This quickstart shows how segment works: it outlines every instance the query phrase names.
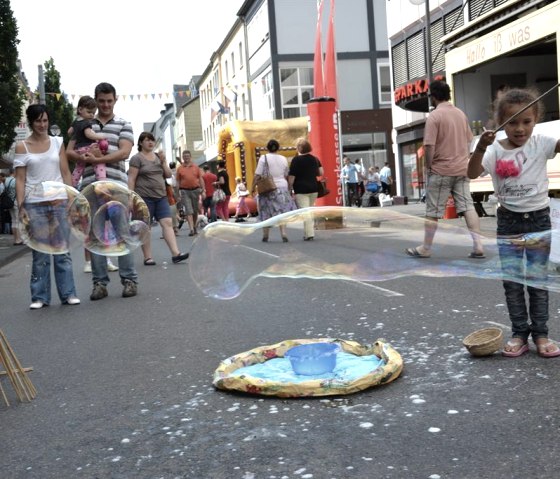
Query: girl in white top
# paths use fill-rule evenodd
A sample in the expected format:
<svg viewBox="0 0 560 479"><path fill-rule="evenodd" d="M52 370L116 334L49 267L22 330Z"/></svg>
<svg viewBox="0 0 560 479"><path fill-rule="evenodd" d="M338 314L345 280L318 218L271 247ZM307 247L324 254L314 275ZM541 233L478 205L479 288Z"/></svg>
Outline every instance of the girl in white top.
<svg viewBox="0 0 560 479"><path fill-rule="evenodd" d="M496 118L499 125L507 121L504 127L507 138L496 141L495 131L484 131L469 161L468 176L472 179L485 172L491 175L500 206L497 213L498 248L502 265L504 290L512 327L512 339L504 346L503 355L507 357L517 357L529 351L528 339L531 335L539 355L547 358L560 356L560 347L548 339L548 291L546 287L548 275L547 268L551 245L551 224L548 192L547 161L555 157L560 151L560 139L532 133L535 125L541 116L541 110L538 103L528 107L538 96L533 91L513 89L507 91L496 100ZM526 304L525 284L529 301L528 308Z"/></svg>
<svg viewBox="0 0 560 479"><path fill-rule="evenodd" d="M54 235L59 235L61 241L67 241L70 234L66 210L68 199L64 192L57 197L45 201L40 197L33 197L32 190L44 181L62 182L70 186L72 182L62 138L48 136L49 118L45 105L31 105L25 110L32 133L25 141L16 143L14 165L16 173L16 193L17 201L20 206L20 217L28 217L31 235L38 235L45 229L50 232L55 227ZM51 300L50 266L52 257L54 265L55 278L58 294L62 304L76 305L81 302L76 296L71 257L69 253L52 255L32 249L32 268L30 284L32 302L29 309L40 309L50 304Z"/></svg>

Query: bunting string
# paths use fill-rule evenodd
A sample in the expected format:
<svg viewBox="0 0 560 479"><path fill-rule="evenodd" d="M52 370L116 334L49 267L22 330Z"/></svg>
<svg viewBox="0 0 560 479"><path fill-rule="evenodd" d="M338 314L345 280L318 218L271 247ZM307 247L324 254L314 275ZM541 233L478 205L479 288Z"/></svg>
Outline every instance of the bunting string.
<svg viewBox="0 0 560 479"><path fill-rule="evenodd" d="M190 90L180 90L171 92L157 93L120 94L117 95L117 99L128 101L136 101L159 100L180 97L192 98L193 91L189 89ZM84 94L69 93L61 92L46 92L45 94L55 98L58 102L62 98L69 100L80 99ZM228 90L237 89L252 88L252 84L259 82L255 81L251 83L215 88L215 95L221 92L223 94ZM194 90L195 96L201 92ZM39 95L38 90L34 94Z"/></svg>

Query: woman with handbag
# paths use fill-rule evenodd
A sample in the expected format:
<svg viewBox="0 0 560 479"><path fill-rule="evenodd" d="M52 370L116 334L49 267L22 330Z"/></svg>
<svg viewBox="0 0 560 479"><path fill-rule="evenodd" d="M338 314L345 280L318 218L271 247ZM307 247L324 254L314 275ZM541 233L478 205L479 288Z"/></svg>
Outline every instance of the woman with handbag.
<svg viewBox="0 0 560 479"><path fill-rule="evenodd" d="M139 152L130 159L128 174L128 187L140 195L148 207L150 215L150 219L154 218L159 222L162 229L163 237L172 255L172 262L176 264L188 258L189 254L180 252L178 248L174 230L172 224L172 215L167 194L166 179L171 177L172 173L163 154L154 152L156 138L149 132L142 132L138 140L138 148ZM151 234L147 238L142 247L144 258L144 265L149 266L157 265L152 257L151 240Z"/></svg>
<svg viewBox="0 0 560 479"><path fill-rule="evenodd" d="M279 143L272 138L267 145L268 153L260 157L257 166L251 189L252 193L258 192L258 197L257 201L260 221L264 221L280 214L295 210L296 206L289 191L287 178L289 169L286 157L276 153L280 147ZM286 234L286 226L282 224L279 227L283 242L288 242L288 238ZM268 242L269 238L270 227L264 227L263 232L262 242Z"/></svg>
<svg viewBox="0 0 560 479"><path fill-rule="evenodd" d="M299 154L292 159L289 170L288 182L290 191L294 190L296 205L300 208L313 207L318 196L318 184L317 177L324 174L322 166L318 158L310 154L312 150L310 142L305 138L299 138L296 143L296 148ZM304 222L304 241L312 241L314 238L314 222L313 218L310 214Z"/></svg>

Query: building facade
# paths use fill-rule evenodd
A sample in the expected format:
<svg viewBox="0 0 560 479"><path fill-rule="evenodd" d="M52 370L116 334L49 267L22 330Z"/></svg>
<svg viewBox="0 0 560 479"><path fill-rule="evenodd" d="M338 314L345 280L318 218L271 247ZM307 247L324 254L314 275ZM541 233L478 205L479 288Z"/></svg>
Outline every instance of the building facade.
<svg viewBox="0 0 560 479"><path fill-rule="evenodd" d="M240 8L237 21L213 56L200 81L202 121L206 158L211 159L217 154L216 141L220 127L229 119L243 119L259 121L307 116L307 102L314 96L313 77L317 0L247 0ZM391 87L385 4L374 0L346 0L337 2L335 18L335 40L337 60L338 95L343 153L353 159L361 158L365 166L382 165L386 161L393 162L391 143ZM326 34L330 0L324 0L323 33Z"/></svg>
<svg viewBox="0 0 560 479"><path fill-rule="evenodd" d="M429 24L424 3L414 8L410 0L388 0L386 4L391 57L393 92L393 135L399 193L414 198L420 198L424 189L424 161L422 143L425 118L428 107L428 61L431 66L432 78L445 78L452 88L453 103L468 115L475 136L485 127L494 127L492 103L501 88L532 86L542 94L558 82L559 68L557 55L560 1L510 0L469 0L429 1ZM547 115L537 129L549 130L557 126L559 106L558 89L543 98ZM488 180L476 179L470 189L475 192L488 193L491 186ZM560 171L557 179L560 187Z"/></svg>

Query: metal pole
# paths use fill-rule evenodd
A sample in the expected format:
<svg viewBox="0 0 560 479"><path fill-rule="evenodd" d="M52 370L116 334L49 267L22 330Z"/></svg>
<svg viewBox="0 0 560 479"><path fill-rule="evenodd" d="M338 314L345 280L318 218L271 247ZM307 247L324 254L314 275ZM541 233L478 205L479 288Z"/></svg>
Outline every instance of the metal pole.
<svg viewBox="0 0 560 479"><path fill-rule="evenodd" d="M38 65L39 87L39 103L42 104L46 104L46 98L45 89L44 78L43 67L42 65Z"/></svg>
<svg viewBox="0 0 560 479"><path fill-rule="evenodd" d="M428 88L431 83L433 78L432 61L431 38L431 22L429 0L425 0L425 4L426 36L425 44L426 66L426 71L428 84ZM430 111L431 105L431 101L430 96L428 90L428 112Z"/></svg>

